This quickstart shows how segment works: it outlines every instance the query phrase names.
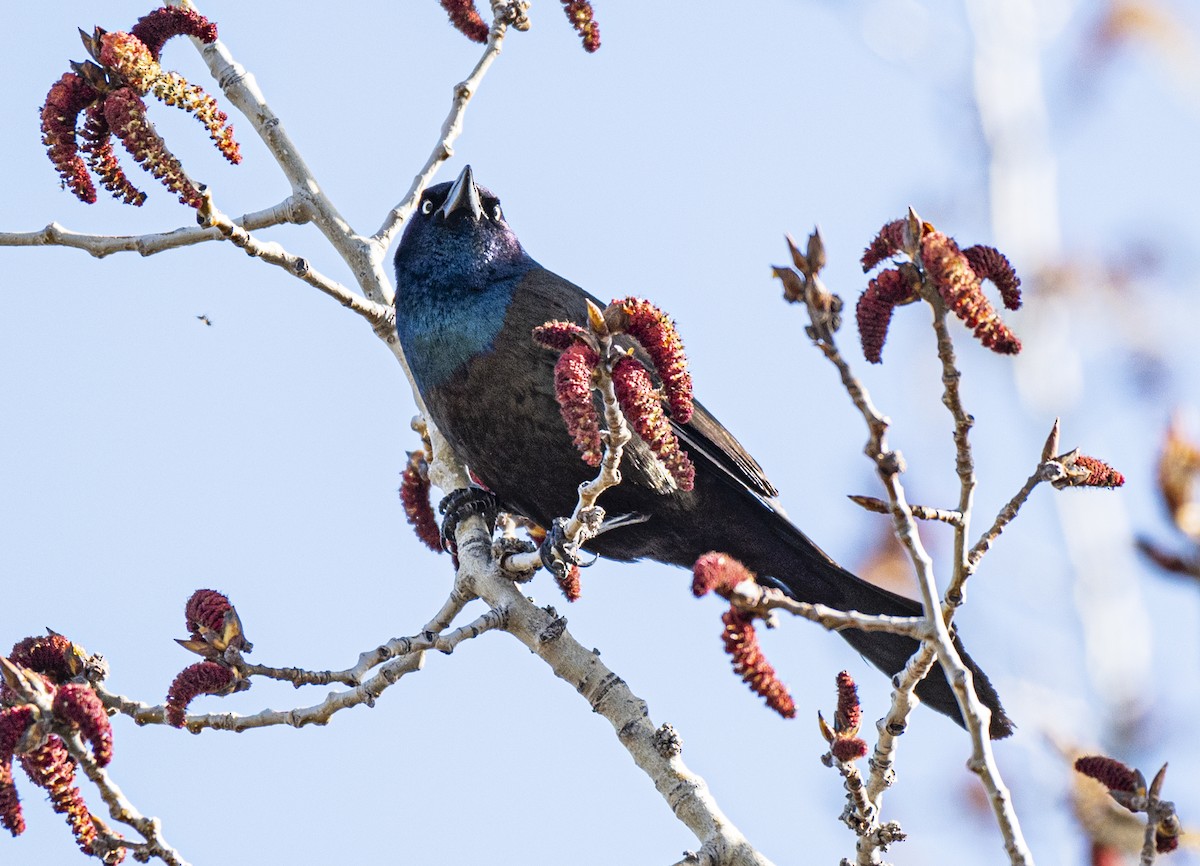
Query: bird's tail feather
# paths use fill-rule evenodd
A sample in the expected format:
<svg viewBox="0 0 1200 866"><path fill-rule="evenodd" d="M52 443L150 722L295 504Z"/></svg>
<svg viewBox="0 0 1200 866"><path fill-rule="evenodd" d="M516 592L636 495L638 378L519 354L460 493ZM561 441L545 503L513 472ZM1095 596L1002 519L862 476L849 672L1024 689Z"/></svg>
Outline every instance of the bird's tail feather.
<svg viewBox="0 0 1200 866"><path fill-rule="evenodd" d="M839 566L790 523L786 525L791 530L783 545L773 545L772 568L764 571L772 576L794 597L802 601L820 603L870 614L912 616L921 614L920 603L891 592L861 579ZM872 664L891 677L903 671L908 660L919 648L919 641L902 635L882 632L867 632L849 628L838 632ZM1013 732L1014 726L1002 707L998 694L986 675L966 652L956 634L953 642L965 666L971 671L976 695L992 712L989 735L993 739L1005 738ZM957 699L941 667L937 663L917 687L916 693L923 703L963 725L963 720Z"/></svg>

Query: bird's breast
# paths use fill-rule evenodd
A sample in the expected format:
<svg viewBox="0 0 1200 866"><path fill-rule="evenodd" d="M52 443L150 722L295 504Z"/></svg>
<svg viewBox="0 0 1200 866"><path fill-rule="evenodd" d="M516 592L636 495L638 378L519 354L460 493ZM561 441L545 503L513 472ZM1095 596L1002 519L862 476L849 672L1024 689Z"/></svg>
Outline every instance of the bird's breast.
<svg viewBox="0 0 1200 866"><path fill-rule="evenodd" d="M479 355L490 352L503 325L512 287L502 280L477 291L431 291L400 288L397 297L397 332L412 372L423 395L447 382L453 374Z"/></svg>

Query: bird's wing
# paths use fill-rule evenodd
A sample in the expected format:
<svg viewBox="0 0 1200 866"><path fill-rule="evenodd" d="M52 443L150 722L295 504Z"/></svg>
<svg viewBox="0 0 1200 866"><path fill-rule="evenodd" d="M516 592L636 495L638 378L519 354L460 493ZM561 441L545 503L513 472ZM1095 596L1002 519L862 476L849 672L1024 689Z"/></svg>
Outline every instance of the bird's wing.
<svg viewBox="0 0 1200 866"><path fill-rule="evenodd" d="M673 428L693 457L701 455L723 471L733 481L743 485L762 497L775 498L779 492L767 478L761 466L715 417L697 402L690 422L686 424L673 423ZM547 319L564 316L586 326L586 298L602 309L607 305L581 288L552 272L539 268L524 276L521 287L522 291L538 298ZM638 357L652 370L652 362L640 347L636 347Z"/></svg>
<svg viewBox="0 0 1200 866"><path fill-rule="evenodd" d="M694 457L698 451L736 480L764 498L773 498L778 495L778 491L767 478L763 469L757 462L722 424L697 401L692 418L688 424L672 423L673 428L686 448Z"/></svg>

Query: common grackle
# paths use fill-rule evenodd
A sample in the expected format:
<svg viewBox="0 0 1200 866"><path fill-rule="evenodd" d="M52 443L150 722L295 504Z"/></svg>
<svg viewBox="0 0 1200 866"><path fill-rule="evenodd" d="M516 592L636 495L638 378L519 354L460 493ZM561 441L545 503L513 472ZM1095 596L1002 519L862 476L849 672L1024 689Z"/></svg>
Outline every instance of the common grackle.
<svg viewBox="0 0 1200 866"><path fill-rule="evenodd" d="M397 332L414 377L432 419L460 457L503 506L544 526L574 510L578 485L595 474L580 457L561 420L553 389L556 354L534 343L531 330L553 318L586 324L586 299L596 300L576 285L540 266L527 254L505 220L497 198L475 182L469 165L453 182L429 187L405 230L395 256ZM758 464L722 425L697 402L690 422L673 425L696 467L694 490L682 492L643 442L636 438L625 453L622 484L605 492L600 500L609 515L637 515L644 519L606 531L587 544L588 549L617 560L651 559L688 568L707 550L724 550L761 575L772 577L798 600L876 614L919 615L921 605L865 582L837 565L784 516L775 499L777 493ZM839 634L889 676L901 671L918 642L903 636L846 629ZM962 724L957 701L938 667L916 689L923 702ZM1006 737L1013 729L989 680L958 646L973 673L977 695L992 710L991 737Z"/></svg>

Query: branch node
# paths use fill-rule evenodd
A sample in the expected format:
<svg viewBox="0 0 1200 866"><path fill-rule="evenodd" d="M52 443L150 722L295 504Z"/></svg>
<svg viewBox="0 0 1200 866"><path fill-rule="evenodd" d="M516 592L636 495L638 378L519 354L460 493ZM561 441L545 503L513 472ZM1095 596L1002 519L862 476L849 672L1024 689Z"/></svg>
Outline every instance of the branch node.
<svg viewBox="0 0 1200 866"><path fill-rule="evenodd" d="M559 616L554 619L539 633L538 638L541 643L549 643L558 639L562 635L565 630L567 622L566 617Z"/></svg>
<svg viewBox="0 0 1200 866"><path fill-rule="evenodd" d="M658 752L663 758L668 760L681 754L682 748L682 740L672 725L664 723L655 733L652 738L652 743Z"/></svg>

